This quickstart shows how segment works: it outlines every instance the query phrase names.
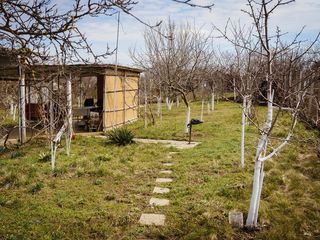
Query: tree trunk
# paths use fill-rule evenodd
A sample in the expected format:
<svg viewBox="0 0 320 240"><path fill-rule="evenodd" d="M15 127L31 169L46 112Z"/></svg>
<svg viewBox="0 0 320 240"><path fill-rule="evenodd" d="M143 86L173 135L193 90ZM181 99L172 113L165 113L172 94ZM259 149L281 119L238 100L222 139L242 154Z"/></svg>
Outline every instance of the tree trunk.
<svg viewBox="0 0 320 240"><path fill-rule="evenodd" d="M202 100L201 111L201 113L200 120L203 121L203 117L204 107L204 100Z"/></svg>
<svg viewBox="0 0 320 240"><path fill-rule="evenodd" d="M214 90L211 95L211 110L214 111L215 109L215 95Z"/></svg>
<svg viewBox="0 0 320 240"><path fill-rule="evenodd" d="M243 169L244 167L244 153L245 137L245 125L246 117L245 113L246 109L247 102L246 104L247 99L245 95L243 98L243 101L242 113L241 130L241 154L240 165Z"/></svg>
<svg viewBox="0 0 320 240"><path fill-rule="evenodd" d="M16 119L16 116L17 106L15 103L13 110L13 121L17 120Z"/></svg>
<svg viewBox="0 0 320 240"><path fill-rule="evenodd" d="M67 77L66 91L67 99L67 125L66 144L66 152L68 156L70 154L71 146L71 141L73 132L72 125L72 86L71 73L68 79Z"/></svg>
<svg viewBox="0 0 320 240"><path fill-rule="evenodd" d="M176 100L176 107L179 107L179 97L177 95Z"/></svg>
<svg viewBox="0 0 320 240"><path fill-rule="evenodd" d="M19 139L21 144L25 143L26 139L26 103L25 92L26 94L25 87L25 74L24 70L20 64L19 66L19 75L20 79L19 84L19 94L20 92L19 101Z"/></svg>
<svg viewBox="0 0 320 240"><path fill-rule="evenodd" d="M249 125L249 120L248 120L251 116L252 101L252 97L249 95L247 95L246 98L245 114L245 125Z"/></svg>
<svg viewBox="0 0 320 240"><path fill-rule="evenodd" d="M207 111L209 115L210 112L210 102L208 100L207 107Z"/></svg>
<svg viewBox="0 0 320 240"><path fill-rule="evenodd" d="M189 134L189 129L188 125L190 121L191 109L189 103L187 106L186 117L184 130L184 134L187 135Z"/></svg>
<svg viewBox="0 0 320 240"><path fill-rule="evenodd" d="M147 96L147 90L146 81L145 79L144 90L144 128L148 127L147 126L147 103L148 105Z"/></svg>
<svg viewBox="0 0 320 240"><path fill-rule="evenodd" d="M263 163L260 159L263 151L265 150L266 144L268 140L268 133L270 129L272 124L273 108L273 97L274 93L272 91L272 84L273 83L269 82L268 98L268 103L267 114L266 119L264 125L264 130L260 137L256 153L255 159L255 165L253 183L252 192L249 210L248 215L246 222L246 227L251 228L257 227L258 213L263 180Z"/></svg>
<svg viewBox="0 0 320 240"><path fill-rule="evenodd" d="M233 78L233 96L235 102L236 100L236 89L235 82L235 78Z"/></svg>
<svg viewBox="0 0 320 240"><path fill-rule="evenodd" d="M171 101L167 96L166 98L166 105L168 110L171 111L172 107L173 101Z"/></svg>

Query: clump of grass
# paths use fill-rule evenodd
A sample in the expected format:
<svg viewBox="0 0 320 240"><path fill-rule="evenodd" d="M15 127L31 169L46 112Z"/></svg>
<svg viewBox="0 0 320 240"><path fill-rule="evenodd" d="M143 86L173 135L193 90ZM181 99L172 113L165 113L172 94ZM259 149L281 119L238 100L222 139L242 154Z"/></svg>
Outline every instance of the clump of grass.
<svg viewBox="0 0 320 240"><path fill-rule="evenodd" d="M11 159L19 158L20 157L24 156L24 153L20 151L15 151L11 153Z"/></svg>
<svg viewBox="0 0 320 240"><path fill-rule="evenodd" d="M94 185L102 185L103 181L101 179L98 179L94 180Z"/></svg>
<svg viewBox="0 0 320 240"><path fill-rule="evenodd" d="M5 152L6 150L7 149L3 146L0 146L0 154Z"/></svg>
<svg viewBox="0 0 320 240"><path fill-rule="evenodd" d="M100 155L95 158L95 161L100 162L107 162L111 161L112 157L110 155L106 154L107 155Z"/></svg>
<svg viewBox="0 0 320 240"><path fill-rule="evenodd" d="M43 153L43 152L39 154L38 162L49 162L51 159L51 154L49 153Z"/></svg>
<svg viewBox="0 0 320 240"><path fill-rule="evenodd" d="M115 129L108 133L108 139L109 143L114 144L121 146L124 146L133 143L134 134L129 130L125 127L121 128L119 128Z"/></svg>
<svg viewBox="0 0 320 240"><path fill-rule="evenodd" d="M41 190L44 186L45 185L41 182L39 182L31 186L30 190L29 191L30 193L35 194L41 191Z"/></svg>
<svg viewBox="0 0 320 240"><path fill-rule="evenodd" d="M10 172L10 174L6 176L3 180L1 185L7 188L14 186L19 186L20 184L20 180L16 172Z"/></svg>

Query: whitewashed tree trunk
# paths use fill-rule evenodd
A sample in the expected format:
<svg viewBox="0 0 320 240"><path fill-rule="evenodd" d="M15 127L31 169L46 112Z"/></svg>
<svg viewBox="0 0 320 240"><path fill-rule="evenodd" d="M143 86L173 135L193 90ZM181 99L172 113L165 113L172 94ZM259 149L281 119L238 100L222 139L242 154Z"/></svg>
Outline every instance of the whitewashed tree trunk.
<svg viewBox="0 0 320 240"><path fill-rule="evenodd" d="M246 100L245 113L245 125L249 125L249 120L248 120L251 115L252 103L252 97L253 96L250 95L246 96Z"/></svg>
<svg viewBox="0 0 320 240"><path fill-rule="evenodd" d="M16 119L16 114L17 106L15 103L13 110L13 121L17 120Z"/></svg>
<svg viewBox="0 0 320 240"><path fill-rule="evenodd" d="M147 126L147 106L148 102L147 97L147 90L146 81L145 79L144 90L144 128L148 127Z"/></svg>
<svg viewBox="0 0 320 240"><path fill-rule="evenodd" d="M161 117L161 96L157 97L157 116L160 117Z"/></svg>
<svg viewBox="0 0 320 240"><path fill-rule="evenodd" d="M210 102L208 100L207 107L207 111L209 115L210 112Z"/></svg>
<svg viewBox="0 0 320 240"><path fill-rule="evenodd" d="M10 115L13 116L13 112L14 104L12 99L10 102Z"/></svg>
<svg viewBox="0 0 320 240"><path fill-rule="evenodd" d="M236 91L235 78L233 78L233 96L235 102L236 100Z"/></svg>
<svg viewBox="0 0 320 240"><path fill-rule="evenodd" d="M200 120L203 121L203 117L204 107L204 100L202 100L201 109L201 113Z"/></svg>
<svg viewBox="0 0 320 240"><path fill-rule="evenodd" d="M166 98L166 105L168 110L171 111L173 102L174 101L170 100L167 96Z"/></svg>
<svg viewBox="0 0 320 240"><path fill-rule="evenodd" d="M211 111L214 111L215 109L215 95L214 90L211 95Z"/></svg>
<svg viewBox="0 0 320 240"><path fill-rule="evenodd" d="M25 87L25 74L24 70L20 64L19 66L19 75L20 79L19 84L19 88L20 92L19 97L19 139L21 144L25 143L26 139L26 100L25 96L26 92Z"/></svg>
<svg viewBox="0 0 320 240"><path fill-rule="evenodd" d="M186 117L184 129L184 134L187 135L188 135L189 131L188 125L190 121L191 110L190 105L187 106Z"/></svg>
<svg viewBox="0 0 320 240"><path fill-rule="evenodd" d="M243 169L244 167L244 156L245 136L245 130L246 114L247 98L245 95L243 98L242 114L241 129L241 152L240 165Z"/></svg>
<svg viewBox="0 0 320 240"><path fill-rule="evenodd" d="M72 125L72 92L71 73L68 79L67 77L66 91L67 99L67 125L66 144L66 152L68 156L70 154L71 146L71 141L73 132Z"/></svg>
<svg viewBox="0 0 320 240"><path fill-rule="evenodd" d="M179 107L179 97L177 95L176 100L176 107Z"/></svg>
<svg viewBox="0 0 320 240"><path fill-rule="evenodd" d="M270 129L272 124L273 110L273 95L274 95L272 91L271 84L269 84L268 97L267 96L268 104L266 120L264 124L264 128L259 140L255 158L255 164L253 182L252 192L249 210L248 215L246 222L246 226L250 228L256 227L257 225L258 214L261 192L263 184L263 161L261 161L262 152L263 152L266 146L268 139L268 133Z"/></svg>
<svg viewBox="0 0 320 240"><path fill-rule="evenodd" d="M158 98L157 96L157 114L160 119L161 122L162 120L162 107L161 100L162 102L161 96L161 94Z"/></svg>

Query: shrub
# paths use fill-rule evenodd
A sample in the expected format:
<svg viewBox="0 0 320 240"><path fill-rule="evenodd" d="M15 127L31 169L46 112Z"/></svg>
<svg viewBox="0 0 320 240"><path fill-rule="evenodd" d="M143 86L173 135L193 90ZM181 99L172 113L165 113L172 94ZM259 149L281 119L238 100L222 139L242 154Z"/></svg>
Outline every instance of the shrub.
<svg viewBox="0 0 320 240"><path fill-rule="evenodd" d="M132 132L126 128L117 128L108 133L108 139L110 143L115 144L121 146L125 146L125 145L133 143L133 140L134 136Z"/></svg>

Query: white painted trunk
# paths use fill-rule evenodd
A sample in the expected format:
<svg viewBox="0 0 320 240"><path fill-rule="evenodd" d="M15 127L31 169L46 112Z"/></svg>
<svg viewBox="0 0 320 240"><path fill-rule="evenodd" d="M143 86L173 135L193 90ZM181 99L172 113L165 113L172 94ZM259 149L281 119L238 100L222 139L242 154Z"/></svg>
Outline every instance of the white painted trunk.
<svg viewBox="0 0 320 240"><path fill-rule="evenodd" d="M25 92L26 94L25 85L25 74L23 69L19 65L19 71L20 81L19 88L20 92L19 103L19 139L21 144L23 144L26 140L26 103Z"/></svg>
<svg viewBox="0 0 320 240"><path fill-rule="evenodd" d="M144 97L144 128L148 127L147 126L147 105L148 103L147 98L146 83L145 81Z"/></svg>
<svg viewBox="0 0 320 240"><path fill-rule="evenodd" d="M184 129L184 134L187 135L189 134L189 130L188 125L190 121L191 109L189 105L187 108L186 115L186 117Z"/></svg>
<svg viewBox="0 0 320 240"><path fill-rule="evenodd" d="M171 111L172 107L173 101L171 101L167 96L166 98L166 105L168 110Z"/></svg>
<svg viewBox="0 0 320 240"><path fill-rule="evenodd" d="M54 114L53 97L53 81L50 85L49 83L49 89L50 87L49 92L49 127L50 141L52 141L53 137L54 125L53 127L54 123Z"/></svg>
<svg viewBox="0 0 320 240"><path fill-rule="evenodd" d="M236 89L235 82L235 78L233 78L233 96L235 102L236 100Z"/></svg>
<svg viewBox="0 0 320 240"><path fill-rule="evenodd" d="M13 110L13 121L17 120L16 119L16 114L17 106L15 103Z"/></svg>
<svg viewBox="0 0 320 240"><path fill-rule="evenodd" d="M251 115L252 101L252 97L250 96L246 96L246 100L245 113L245 125L249 125L249 118Z"/></svg>
<svg viewBox="0 0 320 240"><path fill-rule="evenodd" d="M12 100L10 102L10 115L13 116L13 114L14 104Z"/></svg>
<svg viewBox="0 0 320 240"><path fill-rule="evenodd" d="M208 100L207 107L207 111L209 115L210 112L210 102Z"/></svg>
<svg viewBox="0 0 320 240"><path fill-rule="evenodd" d="M215 96L214 92L212 92L211 97L211 110L214 111L215 109Z"/></svg>
<svg viewBox="0 0 320 240"><path fill-rule="evenodd" d="M244 156L245 136L245 126L246 116L245 114L247 102L246 104L246 97L243 97L243 102L242 113L241 130L241 152L240 165L243 169L244 167Z"/></svg>
<svg viewBox="0 0 320 240"><path fill-rule="evenodd" d="M176 107L179 107L179 97L176 97Z"/></svg>
<svg viewBox="0 0 320 240"><path fill-rule="evenodd" d="M66 146L66 152L68 156L70 154L71 146L71 140L73 132L72 123L72 88L71 77L71 73L68 79L67 77L66 91L67 99L67 127Z"/></svg>
<svg viewBox="0 0 320 240"><path fill-rule="evenodd" d="M203 121L203 117L204 107L204 100L202 100L201 111L201 113L200 120Z"/></svg>
<svg viewBox="0 0 320 240"><path fill-rule="evenodd" d="M263 163L261 160L262 154L265 149L268 140L268 136L267 134L270 129L272 124L273 110L273 94L270 83L268 94L268 106L266 119L264 125L264 131L261 135L259 140L255 158L255 164L253 182L252 192L249 210L248 215L246 222L246 226L250 228L256 227L258 218L259 205L261 194L263 179Z"/></svg>
<svg viewBox="0 0 320 240"><path fill-rule="evenodd" d="M161 97L157 97L157 116L160 117L161 115Z"/></svg>

